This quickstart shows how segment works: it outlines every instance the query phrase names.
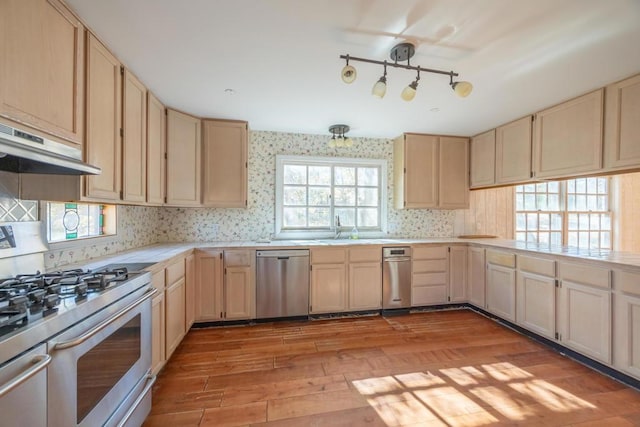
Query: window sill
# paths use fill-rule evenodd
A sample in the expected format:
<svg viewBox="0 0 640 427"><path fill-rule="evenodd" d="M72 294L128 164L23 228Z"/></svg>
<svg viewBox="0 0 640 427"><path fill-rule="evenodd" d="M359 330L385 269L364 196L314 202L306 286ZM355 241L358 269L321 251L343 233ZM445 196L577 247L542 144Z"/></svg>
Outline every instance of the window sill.
<svg viewBox="0 0 640 427"><path fill-rule="evenodd" d="M66 241L52 242L48 243L49 250L63 250L74 249L94 245L98 245L109 244L117 240L118 236L116 234L110 235L84 238Z"/></svg>

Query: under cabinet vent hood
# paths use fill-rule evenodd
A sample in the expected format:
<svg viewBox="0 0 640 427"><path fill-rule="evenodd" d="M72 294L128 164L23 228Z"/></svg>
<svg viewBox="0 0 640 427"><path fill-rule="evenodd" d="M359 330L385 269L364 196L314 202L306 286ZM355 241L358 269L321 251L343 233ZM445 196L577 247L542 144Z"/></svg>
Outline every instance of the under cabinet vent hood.
<svg viewBox="0 0 640 427"><path fill-rule="evenodd" d="M17 173L65 175L97 175L101 173L101 169L81 161L82 153L80 149L50 140L41 137L0 123L0 171L5 171Z"/></svg>

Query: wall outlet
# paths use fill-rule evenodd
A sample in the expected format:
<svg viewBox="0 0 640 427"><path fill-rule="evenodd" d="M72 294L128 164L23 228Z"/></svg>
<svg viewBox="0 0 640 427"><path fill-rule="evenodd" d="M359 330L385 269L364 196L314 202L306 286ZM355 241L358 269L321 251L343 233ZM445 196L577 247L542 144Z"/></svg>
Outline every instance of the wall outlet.
<svg viewBox="0 0 640 427"><path fill-rule="evenodd" d="M218 238L219 228L219 224L211 224L210 227L211 239L213 240L217 240Z"/></svg>

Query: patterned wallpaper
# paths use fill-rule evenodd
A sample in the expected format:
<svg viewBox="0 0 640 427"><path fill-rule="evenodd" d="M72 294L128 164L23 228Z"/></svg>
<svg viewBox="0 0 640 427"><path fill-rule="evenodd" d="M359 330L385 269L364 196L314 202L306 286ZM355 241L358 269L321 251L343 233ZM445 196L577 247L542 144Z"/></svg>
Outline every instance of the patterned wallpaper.
<svg viewBox="0 0 640 427"><path fill-rule="evenodd" d="M88 240L89 244L84 245L82 241L77 241L77 245L64 249L52 250L44 254L45 265L46 269L54 269L65 265L77 263L101 256L113 254L137 247L153 244L157 242L158 215L159 208L152 207L130 206L120 205L117 210L118 226L118 235L111 240L107 237L101 244L91 243L92 239Z"/></svg>
<svg viewBox="0 0 640 427"><path fill-rule="evenodd" d="M435 210L396 210L392 208L393 180L393 145L391 140L368 138L353 138L354 142L353 147L331 148L327 145L329 135L318 135L257 131L251 131L249 135L249 193L247 209L194 208L160 208L158 226L158 238L159 242L230 240L252 240L268 236L274 232L275 222L275 156L279 154L387 159L388 185L388 223L389 235L395 237L446 237L454 235L455 211Z"/></svg>

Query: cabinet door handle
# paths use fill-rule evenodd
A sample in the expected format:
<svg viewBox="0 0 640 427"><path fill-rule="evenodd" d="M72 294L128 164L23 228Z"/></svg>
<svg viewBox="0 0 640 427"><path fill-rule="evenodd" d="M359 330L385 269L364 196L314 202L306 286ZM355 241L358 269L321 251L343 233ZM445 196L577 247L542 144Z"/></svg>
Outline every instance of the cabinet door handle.
<svg viewBox="0 0 640 427"><path fill-rule="evenodd" d="M31 363L34 363L34 365L30 367L7 383L0 386L0 398L2 397L18 386L22 384L42 370L46 368L50 363L52 359L50 355L45 354L41 355L37 355L32 359Z"/></svg>

